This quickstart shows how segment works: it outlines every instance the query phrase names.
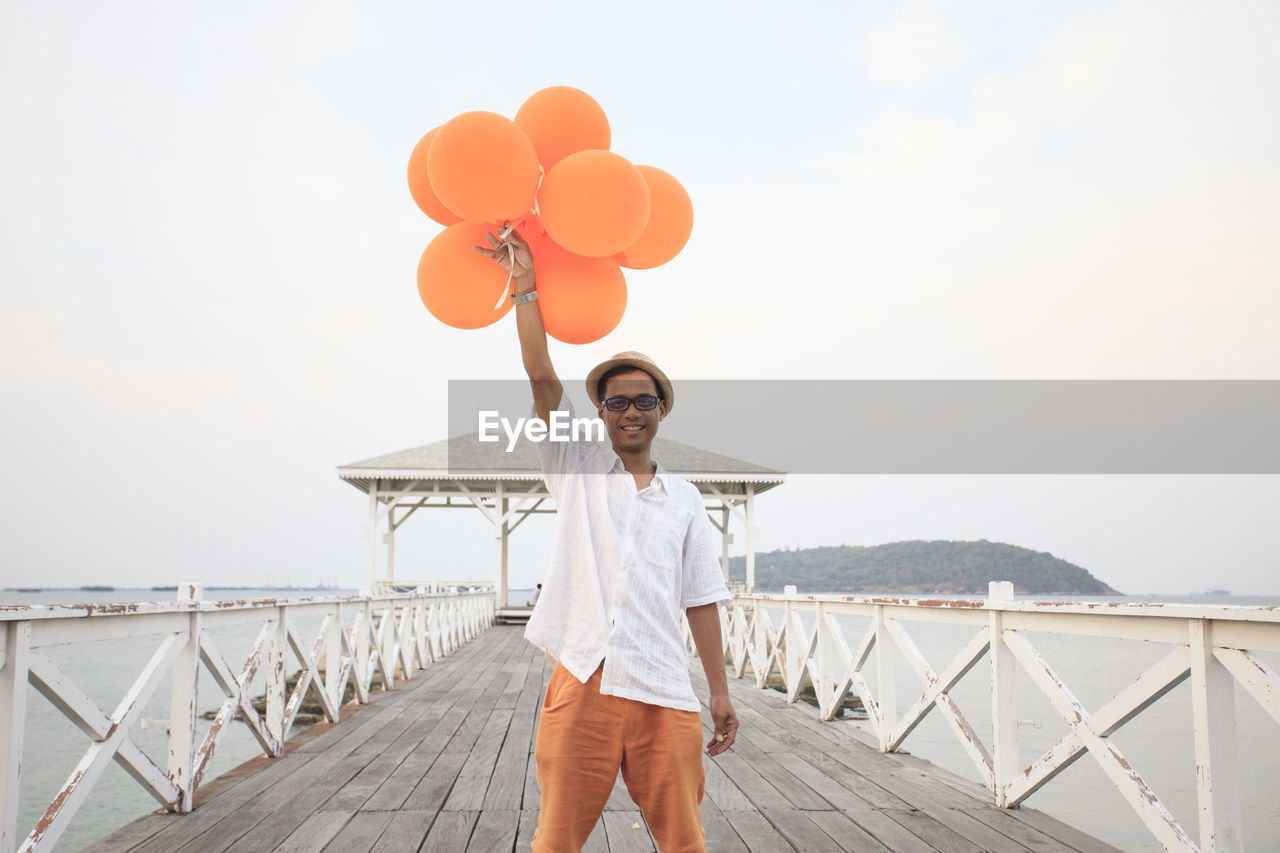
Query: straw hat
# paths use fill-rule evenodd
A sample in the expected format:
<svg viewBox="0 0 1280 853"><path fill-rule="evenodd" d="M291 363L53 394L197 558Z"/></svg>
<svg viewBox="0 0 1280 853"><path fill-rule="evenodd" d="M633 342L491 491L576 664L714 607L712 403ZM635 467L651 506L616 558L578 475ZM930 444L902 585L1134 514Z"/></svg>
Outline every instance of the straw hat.
<svg viewBox="0 0 1280 853"><path fill-rule="evenodd" d="M665 373L645 354L635 351L627 351L619 353L593 368L587 376L586 383L589 398L594 405L599 406L601 402L597 390L600 378L615 367L626 366L637 368L649 374L657 385L668 415L674 406L674 393L672 385Z"/></svg>

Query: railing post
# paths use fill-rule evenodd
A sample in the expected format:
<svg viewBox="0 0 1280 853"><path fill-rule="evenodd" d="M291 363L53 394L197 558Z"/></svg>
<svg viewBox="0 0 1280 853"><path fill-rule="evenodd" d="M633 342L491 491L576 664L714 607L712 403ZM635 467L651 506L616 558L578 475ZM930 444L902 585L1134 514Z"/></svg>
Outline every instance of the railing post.
<svg viewBox="0 0 1280 853"><path fill-rule="evenodd" d="M826 612L823 602L818 602L816 606L815 625L815 644L816 672L810 672L819 706L819 715L821 720L830 721L836 716L837 700L835 690L842 681L841 675L844 669L844 662L838 653L835 639L830 634L830 628L826 623Z"/></svg>
<svg viewBox="0 0 1280 853"><path fill-rule="evenodd" d="M744 673L746 656L745 649L746 645L745 628L746 621L744 600L751 594L737 595L734 599L734 606L730 636L730 649L733 668L735 678L742 678Z"/></svg>
<svg viewBox="0 0 1280 853"><path fill-rule="evenodd" d="M452 652L455 639L455 624L456 618L454 602L450 599L442 600L442 653L446 656Z"/></svg>
<svg viewBox="0 0 1280 853"><path fill-rule="evenodd" d="M876 658L877 680L877 690L882 719L882 726L879 733L880 751L888 751L890 736L898 721L898 705L896 683L896 666L892 650L893 641L888 630L884 606L876 604L874 613L876 634L874 647Z"/></svg>
<svg viewBox="0 0 1280 853"><path fill-rule="evenodd" d="M24 733L28 675L28 654L31 622L27 621L4 622L4 637L5 641L3 665L0 669L0 708L4 712L0 719L0 786L0 853L13 853L18 843L19 791Z"/></svg>
<svg viewBox="0 0 1280 853"><path fill-rule="evenodd" d="M445 640L443 648L445 655L451 654L455 646L457 638L457 607L455 599L449 598L443 601L444 622L443 623Z"/></svg>
<svg viewBox="0 0 1280 853"><path fill-rule="evenodd" d="M789 597L785 602L782 620L782 629L784 633L785 641L783 652L780 656L781 667L787 699L789 703L794 701L793 681L795 672L799 671L798 659L804 648L804 638L802 633L798 634L794 632L794 628L798 621L793 602ZM793 587L785 587L784 594L789 596L795 594Z"/></svg>
<svg viewBox="0 0 1280 853"><path fill-rule="evenodd" d="M379 625L379 636L382 642L381 649L381 660L385 668L385 676L388 682L384 689L393 689L396 679L397 659L396 648L398 635L397 626L397 610L395 600L384 602L382 621Z"/></svg>
<svg viewBox="0 0 1280 853"><path fill-rule="evenodd" d="M1008 808L1007 786L1020 770L1017 740L1017 719L1015 693L1016 660L1011 650L1005 645L1003 637L1003 612L992 605L996 602L1009 602L1014 600L1014 588L1012 582L990 582L988 598L991 712L993 729L992 778L992 789L995 805L1001 808Z"/></svg>
<svg viewBox="0 0 1280 853"><path fill-rule="evenodd" d="M718 608L718 617L720 621L722 654L727 665L732 666L732 661L730 651L732 643L732 629L733 621L732 616L734 604L732 600L725 608Z"/></svg>
<svg viewBox="0 0 1280 853"><path fill-rule="evenodd" d="M788 702L793 703L798 699L804 675L809 666L808 646L809 636L805 628L800 611L793 606L788 627L788 636L794 640L793 646L790 650L791 670L788 683Z"/></svg>
<svg viewBox="0 0 1280 853"><path fill-rule="evenodd" d="M203 596L203 585L188 583L180 586L177 595L177 602L193 602L196 606L188 615L188 640L175 660L171 672L171 692L169 710L168 775L178 789L179 795L172 808L179 813L190 813L193 807L195 754L197 746L198 691L202 622L199 604Z"/></svg>
<svg viewBox="0 0 1280 853"><path fill-rule="evenodd" d="M285 740L284 719L286 699L286 683L285 664L287 645L287 608L279 605L276 609L276 622L268 652L265 689L266 717L266 727L268 735L272 738L273 755L283 755L283 745Z"/></svg>
<svg viewBox="0 0 1280 853"><path fill-rule="evenodd" d="M370 638L372 619L372 610L369 598L372 593L372 586L360 589L360 594L363 598L354 620L353 632L354 672L361 685L360 692L366 692L372 682Z"/></svg>
<svg viewBox="0 0 1280 853"><path fill-rule="evenodd" d="M1234 677L1213 655L1212 622L1205 619L1188 619L1193 716L1199 813L1200 845L1201 853L1217 853L1243 851L1242 828L1235 729Z"/></svg>
<svg viewBox="0 0 1280 853"><path fill-rule="evenodd" d="M334 612L325 641L325 689L333 706L338 712L338 722L341 717L342 692L341 675L341 637L345 627L343 617L343 606L340 601L334 604Z"/></svg>
<svg viewBox="0 0 1280 853"><path fill-rule="evenodd" d="M761 665L768 659L768 639L765 624L765 617L763 603L757 598L754 608L752 639L752 647L750 656L754 677L758 688L763 689L767 687L767 672L761 672Z"/></svg>
<svg viewBox="0 0 1280 853"><path fill-rule="evenodd" d="M420 596L421 588L419 588L418 595L414 600L414 646L417 657L417 666L424 668L431 660L430 652L426 628L426 600Z"/></svg>
<svg viewBox="0 0 1280 853"><path fill-rule="evenodd" d="M440 622L439 617L439 603L437 598L427 598L425 602L425 619L424 630L430 660L434 662L442 658L442 647L439 637Z"/></svg>

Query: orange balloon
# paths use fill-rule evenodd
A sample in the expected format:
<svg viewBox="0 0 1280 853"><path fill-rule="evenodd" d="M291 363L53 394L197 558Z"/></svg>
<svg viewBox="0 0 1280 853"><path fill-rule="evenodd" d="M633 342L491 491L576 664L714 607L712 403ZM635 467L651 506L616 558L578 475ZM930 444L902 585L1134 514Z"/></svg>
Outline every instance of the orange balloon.
<svg viewBox="0 0 1280 853"><path fill-rule="evenodd" d="M650 192L651 208L648 222L638 240L614 258L623 266L634 269L647 269L659 266L673 259L687 243L693 227L693 209L691 200L682 185L670 174L653 166L639 165L638 169L644 177Z"/></svg>
<svg viewBox="0 0 1280 853"><path fill-rule="evenodd" d="M513 122L495 113L484 111L462 113L439 128L427 155L428 175L433 192L449 210L463 219L479 221L501 221L518 218L532 208L540 174L535 149L524 132Z"/></svg>
<svg viewBox="0 0 1280 853"><path fill-rule="evenodd" d="M546 173L539 196L541 222L552 239L571 252L588 257L607 257L627 249L641 236L650 214L650 195L643 173L626 159L612 152L592 149L569 154Z"/></svg>
<svg viewBox="0 0 1280 853"><path fill-rule="evenodd" d="M627 298L625 277L616 262L609 258L589 258L571 253L551 240L545 240L538 248L535 258L538 298L542 318L546 332L559 341L572 344L586 344L600 339L615 328L623 316Z"/></svg>
<svg viewBox="0 0 1280 853"><path fill-rule="evenodd" d="M420 297L431 314L447 325L461 329L476 329L492 324L512 309L512 302L506 295L509 291L506 273L491 259L475 251L474 245L489 246L484 236L488 226L474 222L461 222L448 227L431 241L422 255L418 269L418 288Z"/></svg>
<svg viewBox="0 0 1280 853"><path fill-rule="evenodd" d="M407 173L409 189L414 200L421 210L437 223L447 226L462 221L459 217L451 211L441 202L432 189L429 179L427 161L430 146L439 129L435 128L422 137L413 150L409 160Z"/></svg>
<svg viewBox="0 0 1280 853"><path fill-rule="evenodd" d="M525 132L533 143L543 168L548 170L567 155L586 149L608 149L611 141L611 130L603 109L593 98L580 90L569 86L554 86L539 91L526 100L517 112L514 120Z"/></svg>

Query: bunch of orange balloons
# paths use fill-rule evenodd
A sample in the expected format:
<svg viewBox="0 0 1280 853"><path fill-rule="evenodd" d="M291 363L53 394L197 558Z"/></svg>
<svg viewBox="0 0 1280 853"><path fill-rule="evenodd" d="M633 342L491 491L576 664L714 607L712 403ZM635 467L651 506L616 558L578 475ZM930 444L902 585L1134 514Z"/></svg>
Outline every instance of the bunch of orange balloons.
<svg viewBox="0 0 1280 853"><path fill-rule="evenodd" d="M673 176L653 166L636 165L610 150L611 131L605 112L593 98L574 87L556 86L536 92L519 109L513 121L488 111L467 112L430 131L416 144L408 163L410 193L424 213L446 227L425 249L418 268L419 295L432 316L457 329L476 329L494 323L511 309L506 272L471 247L488 245L485 232L498 233L510 221L529 245L534 258L541 314L548 334L565 343L583 344L598 340L616 327L626 308L627 290L621 267L646 270L668 262L682 250L692 231L693 211L689 195Z"/></svg>

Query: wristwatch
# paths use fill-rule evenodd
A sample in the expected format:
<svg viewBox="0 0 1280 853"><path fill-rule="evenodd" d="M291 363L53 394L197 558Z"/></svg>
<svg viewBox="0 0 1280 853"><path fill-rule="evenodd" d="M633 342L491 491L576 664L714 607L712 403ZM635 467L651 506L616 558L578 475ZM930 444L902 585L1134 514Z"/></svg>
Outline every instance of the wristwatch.
<svg viewBox="0 0 1280 853"><path fill-rule="evenodd" d="M518 295L513 292L511 296L513 303L518 305L537 300L538 294L536 290L531 290L523 294Z"/></svg>

